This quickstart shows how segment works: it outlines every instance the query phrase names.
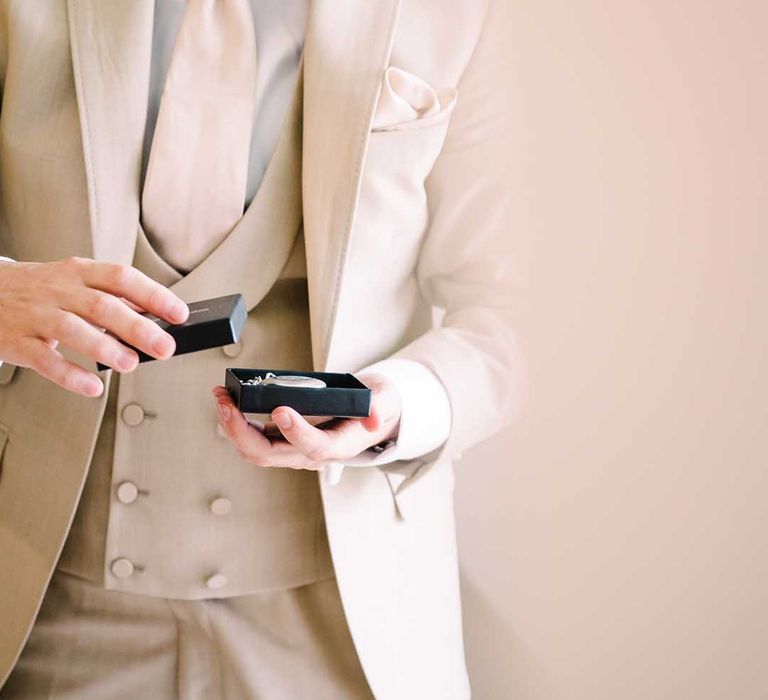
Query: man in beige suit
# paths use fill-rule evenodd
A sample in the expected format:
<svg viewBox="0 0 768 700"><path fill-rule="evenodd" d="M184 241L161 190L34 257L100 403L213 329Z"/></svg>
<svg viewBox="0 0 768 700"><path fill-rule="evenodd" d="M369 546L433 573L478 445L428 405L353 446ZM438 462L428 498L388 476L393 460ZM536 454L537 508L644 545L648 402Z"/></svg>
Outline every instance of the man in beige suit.
<svg viewBox="0 0 768 700"><path fill-rule="evenodd" d="M284 92L283 119L269 121L265 86L292 51L275 49L275 32L262 37L258 3L217 0L171 0L3 0L0 4L0 256L0 462L0 686L0 697L19 698L466 698L470 692L464 664L452 500L453 462L468 447L504 426L519 410L524 375L514 325L512 261L504 257L504 133L509 107L505 83L504 17L496 1L304 1L305 31L296 47L296 88ZM241 103L256 135L270 123L282 125L260 159L252 153L231 187L203 181L206 167L184 168L172 144L179 123L206 122L194 109L173 121L197 83L177 38L162 91L155 75L166 6L179 5L179 37L208 42L226 66L259 64L259 73L239 82L257 88ZM271 440L238 412L220 386L226 366L354 371L374 388L372 418L316 427L288 408L271 415L283 438ZM143 308L173 323L185 320L186 302L242 291L250 313L239 344L172 359L173 342L137 313ZM160 359L143 365L117 339ZM205 137L238 144L234 127ZM238 188L234 212L215 199ZM215 164L224 145L195 155ZM256 42L245 27L252 11ZM202 106L213 83L198 94Z"/></svg>

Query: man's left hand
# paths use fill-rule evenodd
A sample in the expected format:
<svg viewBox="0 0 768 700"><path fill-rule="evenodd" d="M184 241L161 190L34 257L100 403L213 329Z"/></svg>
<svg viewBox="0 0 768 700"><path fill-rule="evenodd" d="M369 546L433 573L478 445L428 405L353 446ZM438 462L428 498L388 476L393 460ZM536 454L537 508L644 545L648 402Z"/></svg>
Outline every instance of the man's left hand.
<svg viewBox="0 0 768 700"><path fill-rule="evenodd" d="M372 390L370 417L360 418L304 417L291 408L283 406L276 408L271 415L272 421L263 425L248 421L235 405L227 389L222 386L214 386L213 393L218 409L220 425L244 460L261 467L284 467L296 469L319 470L329 463L350 459L372 446L395 437L398 433L401 413L401 401L399 391L389 379L378 373L356 377Z"/></svg>

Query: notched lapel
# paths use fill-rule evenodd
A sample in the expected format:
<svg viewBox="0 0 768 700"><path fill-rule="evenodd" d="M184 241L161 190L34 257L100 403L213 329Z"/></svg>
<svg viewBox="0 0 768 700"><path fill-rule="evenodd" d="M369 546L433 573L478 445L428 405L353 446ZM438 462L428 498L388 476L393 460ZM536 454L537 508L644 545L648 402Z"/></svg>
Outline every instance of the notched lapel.
<svg viewBox="0 0 768 700"><path fill-rule="evenodd" d="M305 74L302 185L313 357L315 369L321 371L328 368L332 329L334 324L340 283L357 203L365 151L384 72L388 64L401 0L312 0L305 44Z"/></svg>
<svg viewBox="0 0 768 700"><path fill-rule="evenodd" d="M132 0L126 3L108 2L101 0L68 0L68 15L72 56L88 188L94 259L130 263L133 258L139 214L139 188L144 129L146 120L154 6L154 0Z"/></svg>

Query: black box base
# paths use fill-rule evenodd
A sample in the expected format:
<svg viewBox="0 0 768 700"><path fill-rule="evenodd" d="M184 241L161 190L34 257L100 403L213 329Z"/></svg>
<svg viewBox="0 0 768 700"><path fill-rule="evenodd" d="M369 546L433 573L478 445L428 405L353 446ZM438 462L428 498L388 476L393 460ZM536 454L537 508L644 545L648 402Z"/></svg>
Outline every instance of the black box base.
<svg viewBox="0 0 768 700"><path fill-rule="evenodd" d="M335 373L322 373L293 370L226 368L225 385L232 396L235 404L241 412L269 414L279 406L288 406L302 415L360 418L370 416L371 390L351 374ZM244 384L243 382L258 376L264 379L268 371L277 376L286 375L298 375L320 379L326 383L326 388L313 388L283 387L274 385Z"/></svg>
<svg viewBox="0 0 768 700"><path fill-rule="evenodd" d="M238 294L189 303L189 317L185 323L176 325L168 323L149 313L141 314L154 322L173 337L176 342L176 349L173 356L224 346L237 342L247 317L247 310L243 296ZM139 356L139 363L156 359L133 347ZM97 363L98 370L110 369L107 365Z"/></svg>

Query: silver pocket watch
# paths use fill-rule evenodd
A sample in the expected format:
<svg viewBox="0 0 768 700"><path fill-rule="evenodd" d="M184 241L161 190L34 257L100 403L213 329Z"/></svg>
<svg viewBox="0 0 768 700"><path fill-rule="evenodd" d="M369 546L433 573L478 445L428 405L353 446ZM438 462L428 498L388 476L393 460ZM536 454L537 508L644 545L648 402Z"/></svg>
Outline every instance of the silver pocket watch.
<svg viewBox="0 0 768 700"><path fill-rule="evenodd" d="M324 388L327 386L325 382L317 378L295 375L283 375L277 376L269 371L264 378L258 376L244 381L243 384L252 385L269 385L293 388Z"/></svg>

